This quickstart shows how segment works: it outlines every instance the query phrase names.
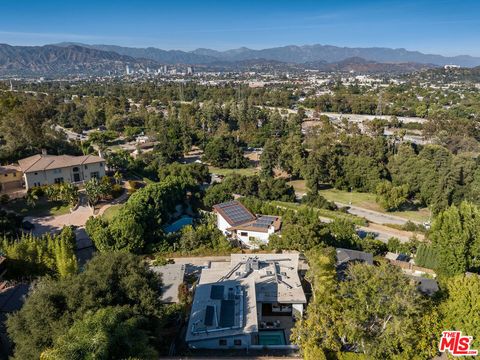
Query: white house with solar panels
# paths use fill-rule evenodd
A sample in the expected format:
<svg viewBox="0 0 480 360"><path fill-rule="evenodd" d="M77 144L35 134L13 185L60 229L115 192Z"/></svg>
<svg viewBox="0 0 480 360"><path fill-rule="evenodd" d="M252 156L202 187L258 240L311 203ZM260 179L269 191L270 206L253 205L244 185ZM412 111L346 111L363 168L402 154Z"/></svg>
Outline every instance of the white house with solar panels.
<svg viewBox="0 0 480 360"><path fill-rule="evenodd" d="M189 347L197 349L260 349L267 347L279 349L296 348L290 341L291 330L294 326L296 319L302 316L306 303L306 299L298 271L299 253L294 252L285 254L231 254L230 263L220 262L211 262L208 268L203 269L195 293L186 334L186 341Z"/></svg>
<svg viewBox="0 0 480 360"><path fill-rule="evenodd" d="M238 201L231 201L212 206L217 216L217 226L225 235L233 238L241 242L241 244L248 248L254 248L258 247L259 243L268 243L270 235L280 231L281 227L281 218L277 216L259 215L257 216L253 214L242 204Z"/></svg>

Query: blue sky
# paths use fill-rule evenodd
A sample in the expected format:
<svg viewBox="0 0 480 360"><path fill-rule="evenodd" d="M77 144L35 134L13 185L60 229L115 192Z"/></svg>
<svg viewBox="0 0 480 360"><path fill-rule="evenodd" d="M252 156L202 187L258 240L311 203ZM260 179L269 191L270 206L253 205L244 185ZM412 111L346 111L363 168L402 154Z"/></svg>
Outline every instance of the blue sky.
<svg viewBox="0 0 480 360"><path fill-rule="evenodd" d="M341 46L368 47L372 46L401 48L445 55L467 54L480 56L480 0L393 0L389 1L361 0L352 1L332 0L303 1L267 0L180 1L68 0L0 0L0 42L15 45L40 45L64 41L72 41L93 44L111 44L140 47L152 46L167 49L192 50L199 47L205 47L222 50L246 46L255 49L285 45L326 44Z"/></svg>

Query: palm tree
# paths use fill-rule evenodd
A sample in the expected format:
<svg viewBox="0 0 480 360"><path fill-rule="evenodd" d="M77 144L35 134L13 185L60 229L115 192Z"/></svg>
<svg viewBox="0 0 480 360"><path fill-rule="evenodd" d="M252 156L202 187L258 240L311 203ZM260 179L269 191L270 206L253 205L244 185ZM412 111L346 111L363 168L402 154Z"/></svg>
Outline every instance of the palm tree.
<svg viewBox="0 0 480 360"><path fill-rule="evenodd" d="M37 193L36 191L32 191L33 189L29 191L27 191L26 198L27 205L32 208L35 207L36 203L37 202L39 198Z"/></svg>
<svg viewBox="0 0 480 360"><path fill-rule="evenodd" d="M122 177L121 172L120 174L117 170L113 176L114 180L115 179L116 184L120 184L122 180Z"/></svg>
<svg viewBox="0 0 480 360"><path fill-rule="evenodd" d="M76 205L79 199L78 188L74 185L70 183L62 183L59 188L59 192L60 192L59 196L62 200L63 201L67 203L72 207Z"/></svg>
<svg viewBox="0 0 480 360"><path fill-rule="evenodd" d="M98 179L94 178L92 178L92 179L85 183L85 189L89 206L94 207L99 201L101 196L99 183Z"/></svg>

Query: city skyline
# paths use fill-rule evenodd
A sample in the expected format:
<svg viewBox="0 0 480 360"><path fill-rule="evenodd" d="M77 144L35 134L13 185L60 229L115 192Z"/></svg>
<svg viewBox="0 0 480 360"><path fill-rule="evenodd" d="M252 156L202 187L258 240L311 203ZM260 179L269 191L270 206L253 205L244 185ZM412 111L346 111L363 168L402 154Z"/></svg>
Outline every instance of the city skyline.
<svg viewBox="0 0 480 360"><path fill-rule="evenodd" d="M246 1L239 3L217 3L213 1L196 2L186 1L180 4L146 1L129 2L121 0L116 2L107 1L100 3L87 0L80 4L52 1L37 3L29 0L21 3L7 2L1 6L4 16L0 28L0 42L15 45L43 45L67 41L91 44L109 44L133 47L155 47L165 49L193 50L200 47L224 50L245 47L257 49L289 45L320 44L351 47L377 47L400 48L448 56L463 55L480 56L480 47L477 41L480 31L480 20L475 15L480 9L480 4L470 0L461 2L445 1L361 1L323 2L303 1L295 4L285 1Z"/></svg>

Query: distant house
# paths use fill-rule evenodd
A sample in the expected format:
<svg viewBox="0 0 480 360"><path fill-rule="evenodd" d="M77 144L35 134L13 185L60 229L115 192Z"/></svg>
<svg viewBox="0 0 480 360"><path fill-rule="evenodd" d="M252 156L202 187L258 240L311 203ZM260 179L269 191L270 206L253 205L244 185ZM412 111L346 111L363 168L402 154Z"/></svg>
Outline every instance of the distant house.
<svg viewBox="0 0 480 360"><path fill-rule="evenodd" d="M42 154L33 156L19 160L19 166L23 173L24 182L27 189L37 186L57 184L65 182L76 183L87 181L93 178L100 178L105 176L105 160L99 156L87 155L81 156L59 155L60 156Z"/></svg>
<svg viewBox="0 0 480 360"><path fill-rule="evenodd" d="M23 177L22 179L23 174L21 168L17 165L8 165L6 166L0 166L0 192L8 192L22 189L23 183Z"/></svg>
<svg viewBox="0 0 480 360"><path fill-rule="evenodd" d="M337 259L337 266L347 263L354 262L363 262L369 265L373 265L373 254L355 250L348 249L338 248L336 249Z"/></svg>
<svg viewBox="0 0 480 360"><path fill-rule="evenodd" d="M435 294L439 289L438 283L435 278L436 278L436 274L434 270L422 267L415 265L413 261L408 261L410 260L408 256L401 254L392 253L388 252L384 257L394 266L400 267L405 274L410 278L411 278L413 283L415 283L418 289L425 294L431 296Z"/></svg>
<svg viewBox="0 0 480 360"><path fill-rule="evenodd" d="M209 268L202 270L199 282L196 288L186 335L186 341L189 347L199 349L261 349L265 347L285 348L294 347L289 341L292 328L296 319L302 316L306 299L298 272L299 253L287 254L258 254L254 255L232 254L230 264L212 262Z"/></svg>
<svg viewBox="0 0 480 360"><path fill-rule="evenodd" d="M242 204L238 201L232 201L219 204L213 206L213 210L217 215L217 226L225 235L230 236L239 241L248 248L257 248L260 243L268 244L269 236L281 230L281 218L277 216L257 215L253 214Z"/></svg>
<svg viewBox="0 0 480 360"><path fill-rule="evenodd" d="M385 258L390 261L397 261L408 262L410 261L410 257L408 255L404 254L388 252L385 254Z"/></svg>

